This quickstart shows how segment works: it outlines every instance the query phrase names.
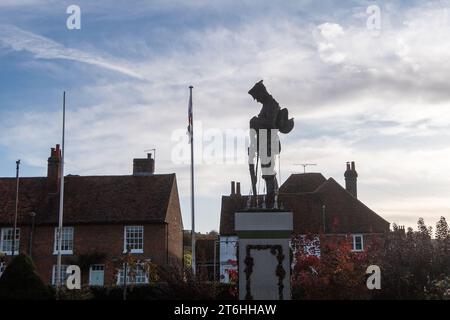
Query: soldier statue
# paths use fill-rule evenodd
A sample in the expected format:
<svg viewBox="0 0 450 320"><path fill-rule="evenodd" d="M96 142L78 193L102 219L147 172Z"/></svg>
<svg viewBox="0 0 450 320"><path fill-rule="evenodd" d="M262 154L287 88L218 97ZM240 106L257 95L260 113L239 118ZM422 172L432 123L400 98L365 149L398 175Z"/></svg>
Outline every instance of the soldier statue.
<svg viewBox="0 0 450 320"><path fill-rule="evenodd" d="M288 112L286 108L281 109L278 103L267 91L262 80L254 85L248 92L256 101L262 104L262 108L259 114L250 120L250 136L249 159L249 166L252 188L252 198L251 205L254 207L258 206L257 189L256 190L258 163L261 159L261 167L262 177L265 181L266 185L265 208L273 208L278 205L275 200L275 196L278 191L278 183L276 178L275 165L275 159L281 150L281 146L278 135L278 131L285 134L289 133L294 128L294 118L289 119ZM255 157L256 159L256 169L255 166Z"/></svg>

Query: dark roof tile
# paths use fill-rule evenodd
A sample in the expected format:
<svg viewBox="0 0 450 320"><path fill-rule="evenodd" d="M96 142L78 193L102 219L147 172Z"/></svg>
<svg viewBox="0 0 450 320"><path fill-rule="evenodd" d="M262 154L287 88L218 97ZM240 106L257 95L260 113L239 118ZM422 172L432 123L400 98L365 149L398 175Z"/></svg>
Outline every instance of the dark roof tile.
<svg viewBox="0 0 450 320"><path fill-rule="evenodd" d="M320 173L307 173L303 174L292 174L282 185L279 190L280 193L296 193L313 192L326 181L325 177Z"/></svg>
<svg viewBox="0 0 450 320"><path fill-rule="evenodd" d="M302 234L323 232L323 210L321 206L325 205L325 229L327 233L383 233L389 229L389 223L352 195L332 178L327 180L320 174L292 174L279 189L279 201L284 208L293 212L294 226L294 233ZM244 210L247 206L248 196L222 196L220 228L221 235L234 235L234 212Z"/></svg>
<svg viewBox="0 0 450 320"><path fill-rule="evenodd" d="M65 176L64 224L93 223L150 222L165 222L167 209L171 193L176 179L174 174L161 174L163 175L140 176ZM36 224L56 224L58 219L59 194L47 194L46 178L21 178L19 186L19 223L28 223L30 211L36 211ZM15 178L0 178L0 224L11 224L14 218L15 198Z"/></svg>

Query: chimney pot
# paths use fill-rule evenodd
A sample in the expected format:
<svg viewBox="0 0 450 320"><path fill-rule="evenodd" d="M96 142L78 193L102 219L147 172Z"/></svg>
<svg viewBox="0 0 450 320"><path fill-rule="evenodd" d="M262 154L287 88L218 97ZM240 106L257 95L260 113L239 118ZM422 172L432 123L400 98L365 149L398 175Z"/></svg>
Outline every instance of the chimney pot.
<svg viewBox="0 0 450 320"><path fill-rule="evenodd" d="M236 191L235 193L235 181L231 181L231 195L235 195Z"/></svg>
<svg viewBox="0 0 450 320"><path fill-rule="evenodd" d="M236 193L239 197L241 195L240 184L240 182L236 182Z"/></svg>

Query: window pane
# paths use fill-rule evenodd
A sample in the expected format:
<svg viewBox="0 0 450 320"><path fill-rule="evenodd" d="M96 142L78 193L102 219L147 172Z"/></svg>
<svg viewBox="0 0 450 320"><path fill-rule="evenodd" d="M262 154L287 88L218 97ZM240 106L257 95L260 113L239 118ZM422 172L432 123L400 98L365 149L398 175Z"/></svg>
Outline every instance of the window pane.
<svg viewBox="0 0 450 320"><path fill-rule="evenodd" d="M103 286L104 284L104 265L100 265L98 264L96 265L91 265L90 270L89 284L95 286Z"/></svg>
<svg viewBox="0 0 450 320"><path fill-rule="evenodd" d="M61 265L61 284L64 285L66 280L68 276L66 272L68 266L66 265ZM57 267L57 265L54 265L53 267L52 284L55 285L56 285L59 277Z"/></svg>
<svg viewBox="0 0 450 320"><path fill-rule="evenodd" d="M127 269L127 284L147 284L149 281L148 276L143 267L138 267L134 270L131 270ZM123 285L124 283L124 269L119 269L118 272L117 280L118 284Z"/></svg>
<svg viewBox="0 0 450 320"><path fill-rule="evenodd" d="M363 250L362 236L360 235L356 235L358 236L354 236L353 239L354 243L353 244L353 248L355 251L359 251Z"/></svg>
<svg viewBox="0 0 450 320"><path fill-rule="evenodd" d="M0 278L6 268L6 264L5 262L1 262L0 265Z"/></svg>
<svg viewBox="0 0 450 320"><path fill-rule="evenodd" d="M3 228L1 231L1 251L10 254L12 253L13 239L14 228ZM20 239L20 228L16 228L15 247L15 253L18 253L19 249Z"/></svg>
<svg viewBox="0 0 450 320"><path fill-rule="evenodd" d="M61 241L61 252L64 253L71 253L73 250L73 240L74 228L72 227L64 227L62 228ZM55 228L55 245L54 250L57 254L59 247L58 249L59 244L58 233L59 228Z"/></svg>
<svg viewBox="0 0 450 320"><path fill-rule="evenodd" d="M125 239L124 246L125 244L124 251L126 251L129 247L131 251L132 250L143 250L143 226L129 226L125 227Z"/></svg>

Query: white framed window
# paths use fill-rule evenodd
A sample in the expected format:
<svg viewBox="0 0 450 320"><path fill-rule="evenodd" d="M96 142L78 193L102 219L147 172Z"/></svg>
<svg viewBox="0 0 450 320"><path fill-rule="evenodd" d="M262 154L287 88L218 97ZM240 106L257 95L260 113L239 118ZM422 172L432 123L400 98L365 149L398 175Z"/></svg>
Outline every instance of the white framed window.
<svg viewBox="0 0 450 320"><path fill-rule="evenodd" d="M0 251L6 254L7 255L12 255L13 238L14 228L2 228L1 231L0 247ZM14 255L18 254L19 249L20 237L20 228L16 228L15 246Z"/></svg>
<svg viewBox="0 0 450 320"><path fill-rule="evenodd" d="M142 268L137 265L137 267L133 270L129 270L127 267L127 284L133 284L137 285L142 284L148 284L149 280L147 272ZM124 285L124 269L120 269L118 270L117 281L117 285ZM131 276L131 273L133 273L133 276Z"/></svg>
<svg viewBox="0 0 450 320"><path fill-rule="evenodd" d="M6 263L4 262L0 262L0 277L1 277L6 268Z"/></svg>
<svg viewBox="0 0 450 320"><path fill-rule="evenodd" d="M61 265L61 284L64 286L68 276L66 272L67 270L68 265ZM53 265L52 274L52 285L56 285L59 277L57 267L57 265Z"/></svg>
<svg viewBox="0 0 450 320"><path fill-rule="evenodd" d="M89 285L94 286L103 286L104 284L104 275L105 265L101 264L95 264L90 266L89 279Z"/></svg>
<svg viewBox="0 0 450 320"><path fill-rule="evenodd" d="M125 226L124 233L124 251L122 252L126 253L129 247L131 253L143 253L144 251L144 227L142 226Z"/></svg>
<svg viewBox="0 0 450 320"><path fill-rule="evenodd" d="M72 227L63 227L62 229L61 244L61 254L73 254L73 246L74 228ZM58 244L59 246L58 237L58 232L59 228L57 227L55 228L54 239L54 255L58 254Z"/></svg>
<svg viewBox="0 0 450 320"><path fill-rule="evenodd" d="M357 252L364 251L363 235L361 234L355 234L353 235L352 236L353 240L352 243L353 243L352 247L353 251Z"/></svg>

